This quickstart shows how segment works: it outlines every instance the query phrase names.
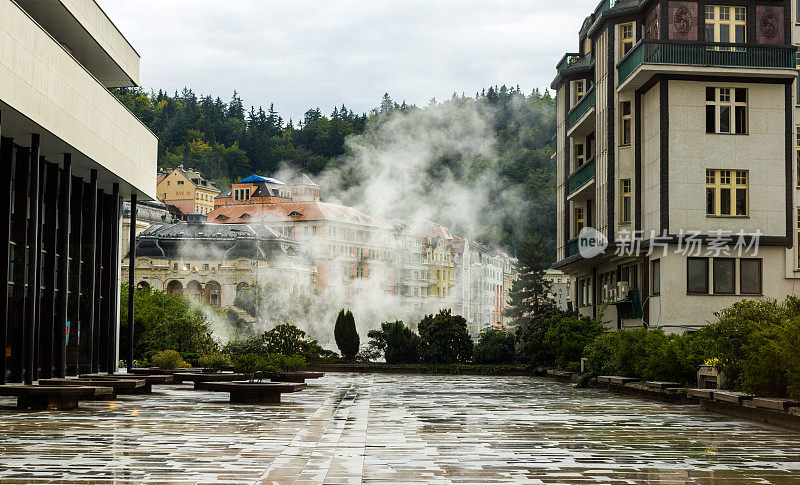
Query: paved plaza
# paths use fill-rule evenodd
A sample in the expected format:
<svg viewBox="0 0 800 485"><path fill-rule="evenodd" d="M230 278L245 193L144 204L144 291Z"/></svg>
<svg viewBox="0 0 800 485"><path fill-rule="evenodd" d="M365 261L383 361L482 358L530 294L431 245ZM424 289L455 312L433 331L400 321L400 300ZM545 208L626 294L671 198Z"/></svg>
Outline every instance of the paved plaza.
<svg viewBox="0 0 800 485"><path fill-rule="evenodd" d="M128 396L112 402L84 402L79 410L67 412L17 412L12 399L0 399L0 483L231 483L537 483L800 483L800 434L702 412L695 406L673 406L610 394L600 390L580 390L536 378L502 377L329 374L300 393L285 395L283 404L270 406L230 405L223 394L195 391L188 386L157 386L152 396Z"/></svg>

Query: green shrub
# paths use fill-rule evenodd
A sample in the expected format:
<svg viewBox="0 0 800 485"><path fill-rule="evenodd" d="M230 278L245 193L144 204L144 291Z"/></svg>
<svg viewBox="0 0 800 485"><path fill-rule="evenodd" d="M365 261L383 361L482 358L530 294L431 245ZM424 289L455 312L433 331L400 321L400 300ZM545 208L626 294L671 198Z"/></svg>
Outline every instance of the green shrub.
<svg viewBox="0 0 800 485"><path fill-rule="evenodd" d="M418 353L419 337L401 321L385 322L381 324L381 328L369 331L368 335L370 340L368 347L373 354L378 359L382 353L387 364L412 363L418 362Z"/></svg>
<svg viewBox="0 0 800 485"><path fill-rule="evenodd" d="M564 315L563 317L552 322L549 328L545 331L543 345L551 350L554 356L553 363L558 369L565 369L568 363L578 361L583 357L585 347L591 343L606 330L599 320L580 316L573 313Z"/></svg>
<svg viewBox="0 0 800 485"><path fill-rule="evenodd" d="M441 310L437 315L427 315L418 323L419 333L419 354L422 362L445 364L470 361L472 357L473 343L467 331L466 321L461 315L452 315L450 310Z"/></svg>
<svg viewBox="0 0 800 485"><path fill-rule="evenodd" d="M291 355L279 354L271 354L267 359L270 365L282 372L289 371L297 371L305 369L308 365L306 359L301 355L295 354Z"/></svg>
<svg viewBox="0 0 800 485"><path fill-rule="evenodd" d="M234 357L233 362L235 372L248 375L250 380L260 380L267 377L277 376L281 371L271 363L269 359L257 354L252 353Z"/></svg>
<svg viewBox="0 0 800 485"><path fill-rule="evenodd" d="M344 359L348 360L352 360L358 352L360 344L360 338L357 331L353 315L351 311L342 309L339 313L336 320L334 328L334 335L337 346Z"/></svg>
<svg viewBox="0 0 800 485"><path fill-rule="evenodd" d="M184 361L179 353L173 350L165 350L154 354L151 358L153 365L161 369L170 370L191 367L191 365Z"/></svg>
<svg viewBox="0 0 800 485"><path fill-rule="evenodd" d="M223 353L235 357L250 354L265 356L269 353L265 345L262 337L256 336L248 336L246 337L229 341L223 348Z"/></svg>
<svg viewBox="0 0 800 485"><path fill-rule="evenodd" d="M134 360L145 360L147 355L152 356L152 352L167 350L174 350L180 353L201 355L217 351L218 347L213 339L208 320L204 313L192 303L180 295L171 295L148 288L135 289L134 298L135 309L134 320ZM121 324L120 331L120 348L128 348L127 312L127 305L120 305ZM128 301L128 285L123 283L121 301Z"/></svg>
<svg viewBox="0 0 800 485"><path fill-rule="evenodd" d="M231 360L226 356L222 354L211 354L202 356L199 360L198 365L213 372L219 372L232 366Z"/></svg>
<svg viewBox="0 0 800 485"><path fill-rule="evenodd" d="M477 364L505 364L512 363L515 358L515 338L512 334L503 330L493 329L489 329L482 332L479 336L478 341L474 348L473 355L473 361Z"/></svg>

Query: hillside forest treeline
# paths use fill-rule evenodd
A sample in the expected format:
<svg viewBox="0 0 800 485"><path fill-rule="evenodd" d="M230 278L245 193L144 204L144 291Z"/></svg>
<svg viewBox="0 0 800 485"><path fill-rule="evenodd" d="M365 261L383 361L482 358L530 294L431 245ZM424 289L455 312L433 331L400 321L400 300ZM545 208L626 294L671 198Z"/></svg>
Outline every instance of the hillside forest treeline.
<svg viewBox="0 0 800 485"><path fill-rule="evenodd" d="M229 101L196 94L188 87L171 95L161 90L148 92L140 88L115 90L117 97L159 137L158 168L171 168L180 164L197 170L224 191L233 182L253 173L271 175L284 168L316 175L341 165L347 154L347 138L373 131L392 115L402 116L417 110L430 110L444 103L475 108L491 117L496 136L494 153L497 158L490 165L504 187L515 188L520 195L521 216L496 222L492 229L496 232L483 241L501 245L515 254L522 237L535 231L542 235L547 253L554 253L555 235L555 163L551 158L554 149L555 117L555 100L546 90L543 95L538 89L527 95L518 88L505 86L487 88L471 97L453 94L452 99L440 102L433 99L424 107L395 102L388 94L383 95L379 105L368 113L358 114L344 104L326 115L318 108L308 109L301 120L284 119L271 103L267 109L252 107L248 109L235 91ZM446 158L432 161L429 177L437 177L437 164L447 168L447 174L473 181L476 160Z"/></svg>

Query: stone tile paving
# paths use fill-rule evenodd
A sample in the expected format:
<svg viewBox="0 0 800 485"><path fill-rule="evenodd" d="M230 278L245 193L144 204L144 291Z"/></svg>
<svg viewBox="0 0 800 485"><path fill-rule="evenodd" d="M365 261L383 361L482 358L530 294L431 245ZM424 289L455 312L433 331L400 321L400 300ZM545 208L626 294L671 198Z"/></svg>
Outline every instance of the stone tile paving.
<svg viewBox="0 0 800 485"><path fill-rule="evenodd" d="M702 412L698 408L667 405L528 378L329 374L299 393L286 395L280 406L231 405L224 394L195 391L187 386L157 386L153 396L127 396L113 402L85 402L77 412L21 412L13 408L13 400L0 398L0 483L143 483L198 484L295 483L299 484L398 483L726 483L800 483L800 434Z"/></svg>

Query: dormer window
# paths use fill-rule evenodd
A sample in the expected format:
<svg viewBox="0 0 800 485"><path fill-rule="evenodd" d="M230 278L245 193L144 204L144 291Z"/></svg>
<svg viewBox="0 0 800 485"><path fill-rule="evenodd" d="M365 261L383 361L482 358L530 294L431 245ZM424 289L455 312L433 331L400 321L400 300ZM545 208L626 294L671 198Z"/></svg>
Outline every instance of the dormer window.
<svg viewBox="0 0 800 485"><path fill-rule="evenodd" d="M253 218L251 217L253 216L248 213L244 213L239 217L242 219L246 219Z"/></svg>
<svg viewBox="0 0 800 485"><path fill-rule="evenodd" d="M220 220L225 220L229 218L223 214L219 214L215 219Z"/></svg>
<svg viewBox="0 0 800 485"><path fill-rule="evenodd" d="M303 214L297 211L293 211L289 213L288 216L293 217L301 217Z"/></svg>

